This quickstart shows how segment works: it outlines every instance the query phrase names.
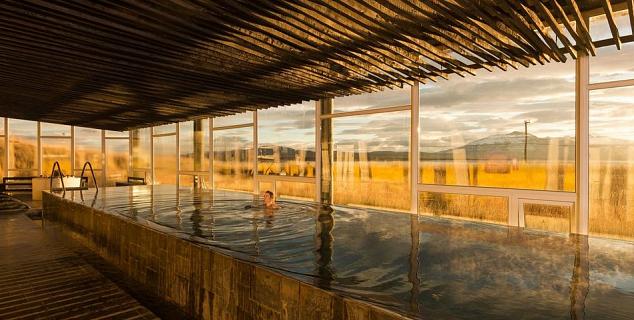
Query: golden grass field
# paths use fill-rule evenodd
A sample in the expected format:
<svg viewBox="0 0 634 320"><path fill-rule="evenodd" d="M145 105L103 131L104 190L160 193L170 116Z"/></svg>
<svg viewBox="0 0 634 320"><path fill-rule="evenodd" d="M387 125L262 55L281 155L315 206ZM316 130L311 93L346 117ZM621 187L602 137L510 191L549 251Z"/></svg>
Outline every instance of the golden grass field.
<svg viewBox="0 0 634 320"><path fill-rule="evenodd" d="M364 167L369 168L370 176L362 177L362 166L357 162L343 174L339 172L342 166L333 165L334 199L335 203L371 207L375 207L408 211L411 204L407 162L399 161L376 162L375 160ZM592 167L590 173L592 180L590 206L590 230L592 234L628 239L634 239L634 180L627 184L627 180L619 177L626 176L627 168L609 167ZM575 184L575 169L573 164L567 164L554 168L534 163L528 164L520 163L508 173L487 172L484 168L485 164L478 164L477 177L478 186L574 192ZM422 214L506 224L508 220L508 199L501 197L432 193L419 193L419 212ZM530 228L565 233L570 231L570 210L565 207L527 204L524 208L526 227ZM251 175L246 173L236 177L231 170L236 165L217 162L215 181L217 188L252 191L253 181ZM423 183L433 184L435 179L445 179L445 184L456 184L459 180L453 165L446 165L439 178L438 163L422 163L420 170ZM281 198L285 196L313 199L315 194L314 185L298 183L278 183L276 189ZM474 164L463 172L462 182L474 183ZM272 183L260 182L260 190L272 188ZM292 172L293 168L286 168L287 172ZM606 170L612 172L606 175Z"/></svg>
<svg viewBox="0 0 634 320"><path fill-rule="evenodd" d="M337 162L333 165L333 196L334 203L408 211L411 204L407 161L371 161L365 164L355 161L347 167ZM560 165L554 168L534 163L520 163L506 172L487 171L484 163L455 166L450 162L444 163L431 162L421 162L420 172L422 182L426 184L437 184L456 185L460 183L488 187L529 189L574 192L575 184L574 164ZM634 178L630 180L632 165L626 164L614 165L593 165L590 169L590 213L589 230L590 234L634 240ZM419 194L419 213L424 214L504 224L508 221L508 199L500 197L423 192ZM214 182L216 188L252 192L253 188L252 161L237 163L233 161L214 161ZM530 206L524 208L526 227L566 233L570 228L570 210L549 206ZM29 142L13 143L11 153L14 158L9 161L13 175L36 175L36 145ZM271 183L260 182L260 191L275 189L279 197L315 200L315 184L278 181L274 189ZM43 145L42 173L48 175L55 159L59 161L65 174L70 174L70 157L64 145ZM125 181L128 174L128 156L126 152L108 154L106 161L108 168L107 185L114 185L114 181ZM273 167L269 164L260 164L258 169L261 173L270 170L294 176L314 177L314 163L289 162L280 167ZM176 184L177 157L156 158L155 183ZM95 150L77 150L77 159L90 159L99 170L99 152Z"/></svg>

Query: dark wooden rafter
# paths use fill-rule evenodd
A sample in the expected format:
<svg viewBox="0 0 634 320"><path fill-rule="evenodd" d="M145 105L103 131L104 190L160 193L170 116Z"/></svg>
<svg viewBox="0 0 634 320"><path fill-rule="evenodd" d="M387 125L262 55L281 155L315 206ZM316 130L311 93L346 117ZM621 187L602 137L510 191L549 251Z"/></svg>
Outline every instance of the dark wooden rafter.
<svg viewBox="0 0 634 320"><path fill-rule="evenodd" d="M565 35L561 26L557 21L552 12L547 8L545 4L540 1L537 5L538 10L545 16L547 24L548 24L552 31L556 34L558 39L562 42L565 50L575 59L577 54L573 44L569 40Z"/></svg>
<svg viewBox="0 0 634 320"><path fill-rule="evenodd" d="M634 34L634 0L626 0L629 19L631 29Z"/></svg>
<svg viewBox="0 0 634 320"><path fill-rule="evenodd" d="M474 76L480 70L509 69L562 61L579 53L595 55L597 47L634 40L634 36L620 37L613 14L613 7L628 9L630 24L634 27L634 0L441 0L419 1L397 0L216 0L172 0L156 2L126 0L117 2L17 0L0 1L0 116L44 121L116 130L122 130L191 119L203 116L218 116L323 98L357 94L447 78L451 75ZM583 12L606 12L613 39L592 42Z"/></svg>
<svg viewBox="0 0 634 320"><path fill-rule="evenodd" d="M591 38L589 31L589 27L586 23L585 19L582 15L576 0L567 0L566 4L569 6L572 15L575 20L577 29L583 41L582 41L588 50L593 56L596 55L596 51L595 46Z"/></svg>
<svg viewBox="0 0 634 320"><path fill-rule="evenodd" d="M610 0L602 0L602 3L605 13L610 30L617 49L621 49L621 40L619 34L618 28L613 14L612 6L610 2Z"/></svg>

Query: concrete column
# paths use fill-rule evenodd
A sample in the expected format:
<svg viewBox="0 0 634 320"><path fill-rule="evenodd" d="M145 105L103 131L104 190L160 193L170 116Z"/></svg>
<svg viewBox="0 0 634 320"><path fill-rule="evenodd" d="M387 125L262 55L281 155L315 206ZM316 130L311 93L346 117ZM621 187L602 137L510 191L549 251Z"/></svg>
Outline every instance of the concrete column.
<svg viewBox="0 0 634 320"><path fill-rule="evenodd" d="M320 200L322 204L332 204L333 200L332 169L333 152L332 139L332 118L323 118L320 122L320 133L321 157L321 184ZM321 99L319 103L320 115L324 115L331 114L333 107L333 99Z"/></svg>

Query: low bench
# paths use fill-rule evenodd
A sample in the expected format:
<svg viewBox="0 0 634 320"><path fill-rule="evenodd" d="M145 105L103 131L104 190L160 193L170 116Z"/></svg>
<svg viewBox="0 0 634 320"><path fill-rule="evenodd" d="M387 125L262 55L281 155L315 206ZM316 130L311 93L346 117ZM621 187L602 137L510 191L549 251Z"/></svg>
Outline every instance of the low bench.
<svg viewBox="0 0 634 320"><path fill-rule="evenodd" d="M0 185L0 192L32 192L32 180L34 177L31 176L27 177L3 177L2 185Z"/></svg>
<svg viewBox="0 0 634 320"><path fill-rule="evenodd" d="M145 178L141 177L128 177L127 180L127 182L115 182L115 186L124 186L141 185L145 185L146 183Z"/></svg>

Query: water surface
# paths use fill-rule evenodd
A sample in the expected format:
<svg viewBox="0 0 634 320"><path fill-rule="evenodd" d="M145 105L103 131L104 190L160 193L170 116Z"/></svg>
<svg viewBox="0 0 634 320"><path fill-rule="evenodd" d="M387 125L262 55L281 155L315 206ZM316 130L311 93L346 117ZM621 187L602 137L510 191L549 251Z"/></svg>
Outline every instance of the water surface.
<svg viewBox="0 0 634 320"><path fill-rule="evenodd" d="M517 228L445 220L399 213L340 207L325 210L315 203L282 201L280 210L266 210L261 207L261 199L248 194L224 191L193 192L163 185L103 188L96 194L94 190L66 192L65 198L105 211L171 228L188 236L193 241L242 253L265 265L278 269L319 286L374 303L414 318L507 319L542 319L547 318L634 319L634 244L629 242L523 231Z"/></svg>

